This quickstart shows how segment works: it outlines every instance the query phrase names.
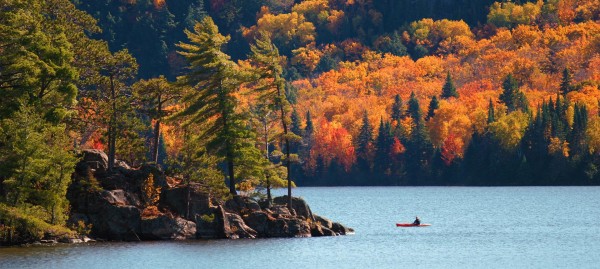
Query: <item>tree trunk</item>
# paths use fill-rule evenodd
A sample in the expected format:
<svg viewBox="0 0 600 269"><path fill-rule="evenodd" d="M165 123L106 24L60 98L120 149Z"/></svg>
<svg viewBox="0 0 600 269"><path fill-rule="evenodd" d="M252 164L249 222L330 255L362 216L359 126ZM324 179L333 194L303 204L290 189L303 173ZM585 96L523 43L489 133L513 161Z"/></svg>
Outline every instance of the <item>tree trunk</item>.
<svg viewBox="0 0 600 269"><path fill-rule="evenodd" d="M108 148L109 152L108 153L108 171L110 172L113 170L115 161L115 154L116 146L115 148L116 140L116 113L117 115L116 108L116 97L114 81L113 75L110 76L111 98L111 109L112 107L110 122L109 120L108 137L108 144L109 142Z"/></svg>
<svg viewBox="0 0 600 269"><path fill-rule="evenodd" d="M188 178L187 190L186 207L186 219L190 220L189 216L190 208L191 192L190 188L191 188L190 180Z"/></svg>
<svg viewBox="0 0 600 269"><path fill-rule="evenodd" d="M290 144L288 135L288 131L287 124L285 119L284 102L283 98L286 97L282 94L282 90L278 84L277 89L277 94L279 99L280 97L280 102L279 106L281 115L281 119L284 133L285 144L286 148L285 150L286 154L286 169L287 173L286 180L287 178L288 198L288 209L292 212L292 198L291 194L292 194L291 188L290 169L291 168L290 161ZM280 79L276 76L276 81Z"/></svg>
<svg viewBox="0 0 600 269"><path fill-rule="evenodd" d="M158 168L158 153L159 149L160 133L160 128L161 116L160 114L162 109L161 96L160 94L158 97L157 117L155 125L154 140L154 146L152 154L152 159L157 166Z"/></svg>
<svg viewBox="0 0 600 269"><path fill-rule="evenodd" d="M235 187L234 170L234 166L233 157L231 153L228 153L228 165L229 181L229 185L230 193L233 195L237 195L236 189Z"/></svg>
<svg viewBox="0 0 600 269"><path fill-rule="evenodd" d="M266 160L270 163L269 152L268 133L268 129L267 118L270 113L271 112L268 112L263 119L264 136L265 150L265 156ZM266 178L267 198L267 207L270 208L272 199L271 192L270 177L268 173L267 172Z"/></svg>

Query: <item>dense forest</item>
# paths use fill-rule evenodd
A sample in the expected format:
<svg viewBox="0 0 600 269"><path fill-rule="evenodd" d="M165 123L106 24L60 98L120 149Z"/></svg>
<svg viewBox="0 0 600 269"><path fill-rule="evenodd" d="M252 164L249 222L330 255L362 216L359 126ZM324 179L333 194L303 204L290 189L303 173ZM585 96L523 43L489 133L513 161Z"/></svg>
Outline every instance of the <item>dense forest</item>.
<svg viewBox="0 0 600 269"><path fill-rule="evenodd" d="M597 185L600 181L600 6L596 0L561 0L500 2L451 0L422 1L360 0L196 0L192 1L130 0L71 1L67 0L0 0L0 233L16 218L29 225L63 229L69 208L65 195L81 149L100 149L108 152L109 172L118 160L134 167L150 162L185 182L200 182L216 195L252 193L279 187L318 185Z"/></svg>

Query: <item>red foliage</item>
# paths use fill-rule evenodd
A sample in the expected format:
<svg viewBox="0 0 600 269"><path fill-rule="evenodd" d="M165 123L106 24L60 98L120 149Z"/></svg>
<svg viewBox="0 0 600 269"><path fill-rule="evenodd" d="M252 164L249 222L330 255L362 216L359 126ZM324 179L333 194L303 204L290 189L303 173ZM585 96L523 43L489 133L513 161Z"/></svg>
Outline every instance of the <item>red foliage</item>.
<svg viewBox="0 0 600 269"><path fill-rule="evenodd" d="M313 169L317 158L320 156L323 160L326 166L329 166L332 160L334 159L342 165L346 171L349 171L351 167L354 163L356 158L355 153L355 149L352 142L352 138L348 131L337 122L328 122L325 118L321 118L319 122L319 127L315 132L315 142L310 154L310 162Z"/></svg>
<svg viewBox="0 0 600 269"><path fill-rule="evenodd" d="M452 133L450 133L445 139L443 144L441 153L441 157L444 162L446 166L450 166L454 160L454 159L462 157L462 146L463 146L459 137Z"/></svg>

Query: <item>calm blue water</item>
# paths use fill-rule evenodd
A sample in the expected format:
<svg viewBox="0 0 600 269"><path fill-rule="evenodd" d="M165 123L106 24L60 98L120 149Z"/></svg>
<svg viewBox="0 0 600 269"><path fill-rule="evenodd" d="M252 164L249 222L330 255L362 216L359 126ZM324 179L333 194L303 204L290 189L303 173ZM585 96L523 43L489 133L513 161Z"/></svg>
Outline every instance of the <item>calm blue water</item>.
<svg viewBox="0 0 600 269"><path fill-rule="evenodd" d="M305 198L314 212L353 227L356 231L355 235L338 237L293 239L227 240L174 242L118 243L0 249L0 268L256 268L436 268L600 268L600 187L510 187L486 188L452 187L334 187L330 188L298 188L294 194ZM432 223L431 227L395 228L395 222L411 222L418 214L424 223Z"/></svg>

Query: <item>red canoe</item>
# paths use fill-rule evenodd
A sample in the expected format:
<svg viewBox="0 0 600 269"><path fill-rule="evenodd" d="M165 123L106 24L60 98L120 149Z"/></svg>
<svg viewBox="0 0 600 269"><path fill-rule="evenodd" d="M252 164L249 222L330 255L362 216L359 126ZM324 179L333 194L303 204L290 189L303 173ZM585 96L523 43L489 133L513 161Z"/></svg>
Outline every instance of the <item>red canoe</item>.
<svg viewBox="0 0 600 269"><path fill-rule="evenodd" d="M396 223L396 226L399 227L424 227L431 226L431 224L424 224L416 225L412 223Z"/></svg>

